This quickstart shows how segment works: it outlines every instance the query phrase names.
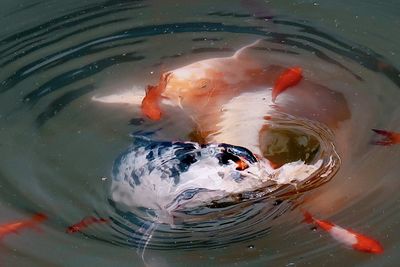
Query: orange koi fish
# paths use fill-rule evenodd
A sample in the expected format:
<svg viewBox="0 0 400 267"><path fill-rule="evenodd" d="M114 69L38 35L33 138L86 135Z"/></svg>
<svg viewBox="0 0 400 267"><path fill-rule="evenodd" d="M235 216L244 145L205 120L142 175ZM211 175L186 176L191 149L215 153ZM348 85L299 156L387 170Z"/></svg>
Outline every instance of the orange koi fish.
<svg viewBox="0 0 400 267"><path fill-rule="evenodd" d="M84 218L79 222L70 226L66 229L66 232L71 234L74 233L78 232L85 228L86 228L91 225L97 223L107 223L110 221L107 219L101 218L97 218L93 216L89 216Z"/></svg>
<svg viewBox="0 0 400 267"><path fill-rule="evenodd" d="M0 226L0 238L1 238L11 233L18 233L18 231L24 228L35 228L37 224L38 224L42 222L47 219L47 218L46 214L38 213L34 215L33 214L32 218L25 220L21 220L14 222L1 225Z"/></svg>
<svg viewBox="0 0 400 267"><path fill-rule="evenodd" d="M304 215L306 223L313 223L329 233L334 239L343 244L356 250L363 252L377 254L381 254L384 250L381 244L377 241L371 238L361 234L348 229L345 229L328 221L324 220L315 219L308 211L304 211Z"/></svg>
<svg viewBox="0 0 400 267"><path fill-rule="evenodd" d="M256 54L256 49L249 49L261 42L258 40L239 49L231 56L205 59L168 71L162 74L157 85L147 87L146 93L140 86L134 86L131 90L101 97L93 96L93 100L100 103L131 105L147 118L157 121L170 112L174 115L173 123L167 125L163 128L166 132L170 130L174 131L174 126L181 121L193 122L193 127L186 129L192 141L204 143L226 143L246 147L255 154L262 155L259 144L261 130L266 128L268 118L272 118L276 112L309 119L323 123L331 128L338 128L338 122L351 118L347 102L343 94L332 90L310 80L301 81L302 90L290 90L279 98L279 105L273 105L272 96L276 98L279 93L300 81L302 77L302 70L299 66L286 69L279 64L273 64L273 60L260 60Z"/></svg>
<svg viewBox="0 0 400 267"><path fill-rule="evenodd" d="M302 69L299 67L293 67L285 70L278 78L275 82L272 92L272 100L274 103L277 97L277 96L288 88L294 86L299 83L302 78Z"/></svg>
<svg viewBox="0 0 400 267"><path fill-rule="evenodd" d="M400 133L392 132L384 130L374 129L371 130L384 138L378 141L374 141L373 144L378 145L387 146L391 145L398 144L400 143Z"/></svg>
<svg viewBox="0 0 400 267"><path fill-rule="evenodd" d="M258 41L253 43L238 50L233 56L227 57L205 59L162 74L158 85L154 86L149 86L146 94L141 104L142 112L145 116L153 120L159 120L162 115L160 108L161 101L165 99L170 105L177 106L184 110L190 116L194 116L196 121L202 120L201 115L220 110L221 104L245 91L252 90L255 88L266 88L273 82L274 78L282 68L275 66L265 68L255 61L249 58L245 51L251 46L255 45ZM105 97L95 100L111 103L117 98Z"/></svg>

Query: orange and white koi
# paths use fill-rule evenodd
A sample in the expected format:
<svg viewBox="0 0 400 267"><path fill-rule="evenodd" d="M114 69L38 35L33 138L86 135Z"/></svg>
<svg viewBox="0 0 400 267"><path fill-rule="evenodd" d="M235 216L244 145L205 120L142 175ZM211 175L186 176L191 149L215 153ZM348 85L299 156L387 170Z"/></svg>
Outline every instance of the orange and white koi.
<svg viewBox="0 0 400 267"><path fill-rule="evenodd" d="M1 238L11 233L18 233L21 229L28 228L34 228L38 227L36 225L46 220L47 216L46 215L41 213L38 213L34 215L30 219L20 220L13 222L1 225L0 226L0 238Z"/></svg>
<svg viewBox="0 0 400 267"><path fill-rule="evenodd" d="M174 122L188 120L194 126L187 130L192 141L204 143L227 143L246 147L256 154L261 155L259 143L260 137L260 132L268 123L265 118L272 118L276 112L318 121L332 128L337 128L338 122L350 118L350 113L346 100L342 94L309 80L302 81L302 69L298 67L293 67L286 70L279 64L272 64L273 60L260 60L249 48L255 45L260 41L256 41L237 50L232 56L211 58L198 61L166 72L162 74L157 85L148 85L146 94L137 86L132 90L102 97L92 97L93 100L104 103L127 104L140 107L142 115L156 121L160 120L164 114L170 111L174 112ZM301 82L302 90L290 90L285 97L281 97L278 105L274 105L271 94L275 97L287 88ZM247 138L242 138L245 133Z"/></svg>
<svg viewBox="0 0 400 267"><path fill-rule="evenodd" d="M371 130L383 137L383 139L376 141L373 142L373 144L378 145L387 146L396 144L400 144L400 133L392 132L384 130L374 129Z"/></svg>
<svg viewBox="0 0 400 267"><path fill-rule="evenodd" d="M143 114L150 119L157 120L160 118L160 102L165 99L184 110L191 116L198 118L202 114L211 112L220 109L221 104L245 91L252 90L255 88L267 88L272 82L282 67L272 66L265 68L255 61L246 55L245 50L259 42L257 41L240 49L232 56L228 57L213 58L202 60L162 74L158 86L150 86L148 91L145 96L141 105Z"/></svg>
<svg viewBox="0 0 400 267"><path fill-rule="evenodd" d="M368 253L379 254L383 253L384 250L382 245L377 241L372 238L348 229L343 228L328 221L324 220L320 220L315 218L307 211L303 211L306 223L313 223L315 224L330 234L334 239L343 244L354 249L355 250Z"/></svg>
<svg viewBox="0 0 400 267"><path fill-rule="evenodd" d="M84 218L79 222L70 226L66 229L66 232L71 234L74 233L81 231L83 229L84 229L93 224L100 223L107 223L110 221L107 219L101 218L97 218L93 216L89 216Z"/></svg>
<svg viewBox="0 0 400 267"><path fill-rule="evenodd" d="M293 67L286 69L278 78L275 82L272 92L272 100L274 103L277 97L277 96L288 88L296 85L301 81L302 77L302 68L298 67Z"/></svg>

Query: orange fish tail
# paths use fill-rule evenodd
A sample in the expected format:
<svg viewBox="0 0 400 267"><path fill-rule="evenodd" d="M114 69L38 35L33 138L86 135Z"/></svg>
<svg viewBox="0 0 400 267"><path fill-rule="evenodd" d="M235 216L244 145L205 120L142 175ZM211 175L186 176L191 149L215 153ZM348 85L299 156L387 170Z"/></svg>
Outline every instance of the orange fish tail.
<svg viewBox="0 0 400 267"><path fill-rule="evenodd" d="M159 120L161 117L161 110L159 106L159 103L161 99L157 91L157 87L156 87L149 85L147 89L147 91L146 95L143 99L141 104L141 108L142 112L144 115L152 120Z"/></svg>
<svg viewBox="0 0 400 267"><path fill-rule="evenodd" d="M303 210L304 219L304 223L305 222L309 224L313 223L314 221L314 219L312 215L307 211Z"/></svg>
<svg viewBox="0 0 400 267"><path fill-rule="evenodd" d="M373 131L379 135L380 135L384 138L380 139L382 140L374 141L373 144L378 145L387 146L391 145L398 144L400 143L400 133L392 132L384 130L374 129L371 130Z"/></svg>
<svg viewBox="0 0 400 267"><path fill-rule="evenodd" d="M391 136L391 133L388 131L376 129L373 129L371 130L378 134L389 137Z"/></svg>

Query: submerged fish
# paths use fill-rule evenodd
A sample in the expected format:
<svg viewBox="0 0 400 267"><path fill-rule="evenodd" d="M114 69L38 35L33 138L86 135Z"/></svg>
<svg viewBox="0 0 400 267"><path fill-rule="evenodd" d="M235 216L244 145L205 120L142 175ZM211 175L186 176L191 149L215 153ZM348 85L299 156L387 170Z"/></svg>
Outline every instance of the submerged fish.
<svg viewBox="0 0 400 267"><path fill-rule="evenodd" d="M379 254L383 253L384 249L380 243L372 238L368 237L364 235L353 231L354 230L345 229L337 225L325 220L320 220L315 218L308 212L304 210L304 215L306 223L314 223L322 229L329 233L334 239L343 244L356 250L368 253Z"/></svg>
<svg viewBox="0 0 400 267"><path fill-rule="evenodd" d="M142 137L136 136L133 145L115 161L112 173L111 196L113 200L131 210L146 209L151 210L155 213L157 221L172 224L175 216L188 209L207 206L216 203L233 202L251 197L251 193L260 190L267 192L276 186L298 182L308 178L321 166L322 160L318 160L315 164L307 165L300 161L289 163L276 170L272 168L266 160L255 155L246 148L222 143L201 145L194 142L183 142L155 141Z"/></svg>
<svg viewBox="0 0 400 267"><path fill-rule="evenodd" d="M106 223L110 222L109 221L108 219L101 218L97 218L93 216L89 216L84 218L79 222L70 226L66 229L66 232L71 234L74 233L81 231L93 224Z"/></svg>
<svg viewBox="0 0 400 267"><path fill-rule="evenodd" d="M288 114L295 117L308 119L322 123L332 129L336 129L341 122L351 117L346 100L342 94L303 78L302 69L298 68L289 68L263 61L253 56L248 49L260 43L260 40L239 49L235 54L229 57L221 57L206 59L163 73L155 86L149 85L144 95L144 90L129 91L102 97L94 97L93 100L104 103L129 104L140 107L143 115L153 120L160 120L167 109L171 107L177 109L177 113L184 114L195 123L191 140L204 143L227 143L245 147L258 155L262 155L259 144L260 136L270 124L266 117L274 118L277 112ZM297 87L292 90L284 90L289 87ZM274 100L279 93L280 97L275 102Z"/></svg>
<svg viewBox="0 0 400 267"><path fill-rule="evenodd" d="M34 215L29 219L20 220L13 222L1 225L0 226L0 238L1 238L11 233L17 233L21 230L25 228L37 228L37 225L46 220L47 216L46 215L41 213L38 213Z"/></svg>
<svg viewBox="0 0 400 267"><path fill-rule="evenodd" d="M400 144L400 133L392 132L384 130L374 129L371 130L383 137L383 139L376 141L373 142L373 144L377 145L388 146L396 144Z"/></svg>

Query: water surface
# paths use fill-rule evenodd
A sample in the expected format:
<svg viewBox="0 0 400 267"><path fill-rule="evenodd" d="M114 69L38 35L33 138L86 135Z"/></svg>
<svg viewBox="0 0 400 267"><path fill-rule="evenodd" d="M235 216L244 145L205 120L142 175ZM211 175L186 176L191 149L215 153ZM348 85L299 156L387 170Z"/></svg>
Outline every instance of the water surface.
<svg viewBox="0 0 400 267"><path fill-rule="evenodd" d="M300 64L320 83L343 94L349 104L351 118L338 126L334 140L342 161L339 172L327 183L304 194L301 198L315 215L374 237L385 246L385 253L379 256L364 254L342 247L320 230L316 232L302 222L302 215L289 200L268 205L262 202L240 206L245 215L241 217L230 217L225 224L216 217L210 225L192 223L176 229L160 226L145 253L146 262L152 266L213 266L219 265L254 266L394 266L399 260L399 166L400 146L384 147L371 145L373 127L399 131L400 44L397 36L400 23L397 1L334 1L202 1L198 3L183 1L118 1L1 1L0 66L0 189L1 223L29 217L36 212L43 212L49 216L40 233L29 229L3 237L0 258L5 266L145 266L136 250L150 226L131 215L118 210L108 198L109 180L114 159L131 144L130 132L150 132L173 125L179 130L159 133L166 139L185 138L185 125L168 118L159 124L142 119L138 110L128 106L105 106L91 101L93 95L104 95L157 83L160 73L198 60L220 56L230 56L237 49L257 39L263 40L256 53L267 60ZM112 224L93 225L82 233L66 234L65 228L89 215L111 218Z"/></svg>

